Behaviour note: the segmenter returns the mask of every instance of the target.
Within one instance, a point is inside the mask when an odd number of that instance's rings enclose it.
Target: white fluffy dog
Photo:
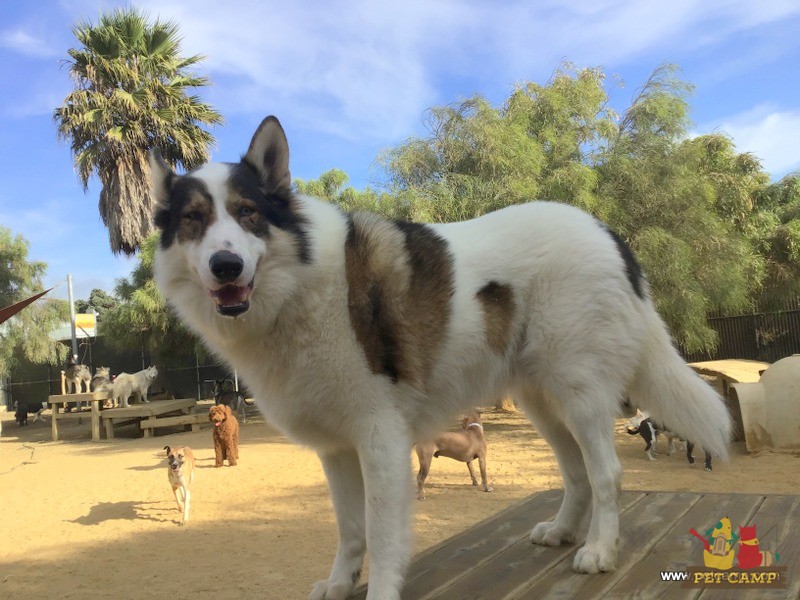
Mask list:
[[[120,373],[113,382],[113,390],[112,394],[114,403],[124,407],[128,407],[130,397],[137,398],[142,402],[150,402],[147,398],[148,389],[157,376],[158,372],[155,366],[151,366],[146,369],[132,374],[124,373]]]
[[[530,538],[537,544],[558,545],[586,534],[585,544],[575,554],[574,569],[586,573],[614,570],[617,561],[620,466],[614,448],[614,417],[624,396],[717,455],[726,456],[731,422],[723,402],[681,359],[653,306],[647,282],[626,243],[591,216],[564,204],[537,202],[513,206],[464,223],[432,225],[393,221],[365,212],[345,213],[332,204],[297,195],[291,188],[288,145],[282,128],[274,116],[263,120],[239,164],[212,163],[179,177],[154,153],[151,162],[160,241],[155,260],[155,276],[160,289],[185,322],[222,359],[242,375],[264,415],[296,441],[316,448],[328,480],[339,527],[339,545],[328,579],[313,586],[311,600],[346,598],[355,590],[367,549],[370,557],[369,600],[398,600],[411,550],[411,446],[434,433],[455,414],[512,390],[518,403],[554,449],[564,480],[564,502],[553,520],[535,525]]]

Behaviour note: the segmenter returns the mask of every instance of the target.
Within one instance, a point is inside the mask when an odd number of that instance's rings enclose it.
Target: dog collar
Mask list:
[[[483,426],[479,423],[474,423],[474,422],[466,425],[466,427],[476,427],[481,429],[482,430],[483,430]]]

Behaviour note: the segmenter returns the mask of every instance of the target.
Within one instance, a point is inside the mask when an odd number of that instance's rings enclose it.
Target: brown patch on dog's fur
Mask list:
[[[504,353],[511,339],[511,328],[516,308],[512,287],[491,280],[476,293],[476,297],[482,305],[487,339],[489,346],[498,353]]]
[[[265,217],[259,213],[257,204],[254,201],[242,196],[237,190],[233,189],[229,192],[226,204],[226,210],[239,224],[245,230],[259,237],[266,237],[269,233],[269,224]],[[249,208],[253,212],[249,215],[240,215],[241,208]]]
[[[444,338],[451,310],[450,301],[453,291],[453,272],[452,261],[445,242],[426,225],[388,221],[370,213],[354,213],[349,217],[345,254],[349,314],[353,328],[372,373],[387,375],[394,383],[401,380],[423,390],[427,377]]]

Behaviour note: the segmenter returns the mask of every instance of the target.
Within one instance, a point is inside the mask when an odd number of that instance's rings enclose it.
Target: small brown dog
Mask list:
[[[179,508],[182,512],[182,516],[181,525],[185,524],[189,519],[190,501],[190,493],[189,488],[193,478],[193,471],[195,464],[195,460],[191,448],[186,446],[172,448],[169,446],[164,446],[168,461],[168,478],[170,483]]]
[[[479,412],[475,410],[470,412],[462,421],[463,432],[445,432],[432,441],[418,443],[416,447],[420,468],[417,476],[418,492],[418,499],[425,500],[423,485],[429,473],[431,461],[433,457],[445,456],[467,464],[473,485],[478,485],[472,464],[473,459],[478,459],[483,489],[488,493],[494,489],[488,485],[486,470],[486,456],[487,450],[482,423]]]
[[[223,466],[223,461],[227,458],[230,467],[237,465],[238,455],[239,424],[236,418],[232,413],[229,406],[223,405],[217,405],[210,408],[209,415],[209,419],[214,425],[213,435],[216,459],[215,466],[219,467]]]

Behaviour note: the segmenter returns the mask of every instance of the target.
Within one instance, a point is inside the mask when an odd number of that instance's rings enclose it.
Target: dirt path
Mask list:
[[[305,598],[313,582],[326,576],[336,546],[336,531],[326,484],[315,454],[290,444],[261,421],[242,426],[240,466],[214,470],[210,430],[166,435],[148,439],[117,439],[110,443],[91,444],[84,426],[66,426],[66,437],[86,436],[87,440],[49,441],[49,425],[38,423],[19,429],[5,412],[0,446],[0,599],[172,598],[228,600],[257,597],[268,600]],[[551,450],[520,415],[484,414],[489,450],[489,478],[496,491],[487,494],[471,486],[465,466],[443,458],[433,461],[426,502],[415,502],[415,550],[423,550],[539,490],[562,486]],[[682,457],[664,457],[652,464],[645,459],[641,440],[622,433],[620,420],[617,439],[625,489],[774,493],[800,493],[800,453],[747,455],[736,445],[731,463],[718,465],[713,473],[703,472],[701,463],[691,468]],[[191,521],[185,528],[177,525],[179,515],[168,485],[162,447],[167,444],[193,446],[199,463],[194,485]]]

